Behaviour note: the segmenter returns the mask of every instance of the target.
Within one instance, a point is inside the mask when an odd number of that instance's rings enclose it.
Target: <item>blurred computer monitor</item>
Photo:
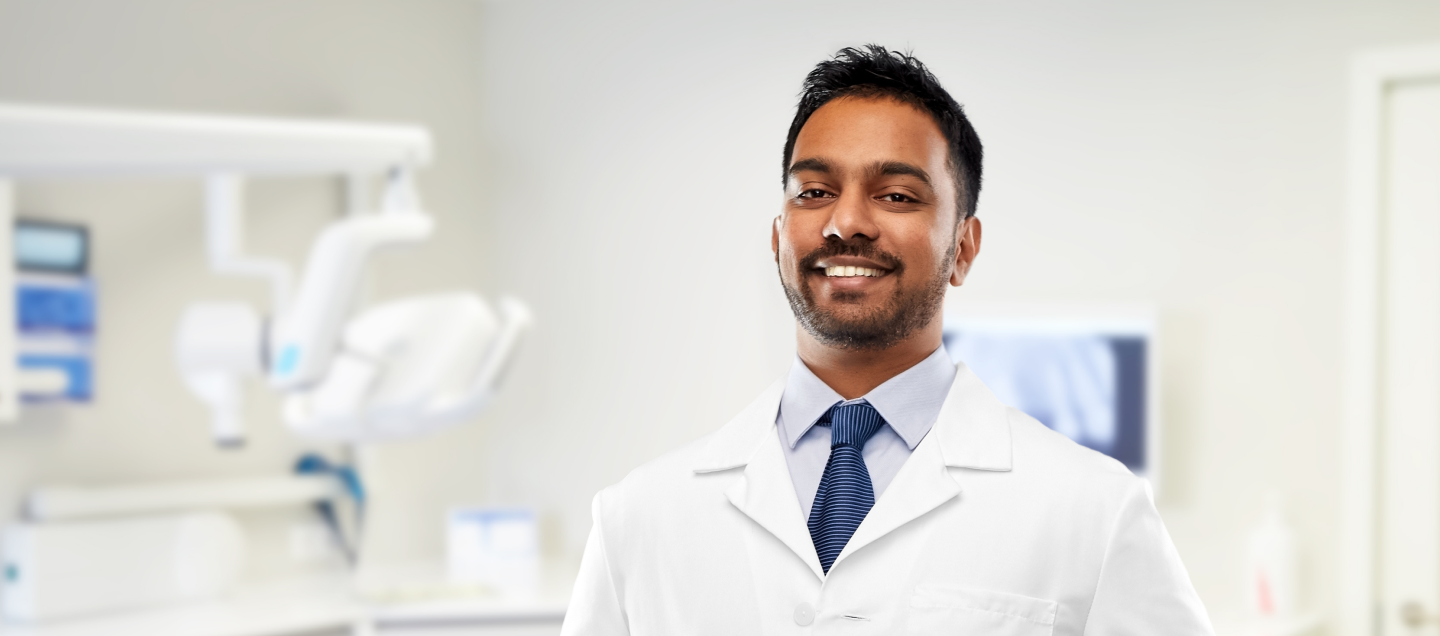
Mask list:
[[[1004,402],[1024,412],[1080,444],[1119,460],[1134,472],[1155,480],[1158,474],[1158,428],[1156,402],[1156,323],[1152,308],[1138,305],[1091,306],[979,305],[946,310],[944,344],[951,358],[963,362]]]

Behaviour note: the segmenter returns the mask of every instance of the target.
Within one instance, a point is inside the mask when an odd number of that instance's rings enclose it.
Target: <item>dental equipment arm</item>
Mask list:
[[[298,290],[292,299],[276,293],[275,312],[267,331],[252,308],[236,303],[196,303],[187,308],[177,338],[177,362],[190,390],[214,409],[216,442],[227,446],[243,442],[240,416],[242,379],[264,373],[271,387],[286,394],[283,417],[296,432],[310,438],[354,442],[402,439],[471,419],[487,405],[531,320],[528,310],[516,299],[502,298],[498,314],[480,297],[470,292],[453,292],[392,301],[350,316],[366,263],[383,248],[419,243],[433,232],[433,220],[421,210],[408,171],[396,170],[390,177],[381,214],[347,218],[331,223],[312,245]],[[217,220],[238,231],[238,183],[220,181],[231,197],[209,196],[210,205],[229,208],[210,212],[212,261],[222,273],[251,274],[261,269],[278,286],[288,280],[288,269],[223,267],[221,263],[272,263],[239,255],[238,243],[212,224]]]
[[[365,263],[381,248],[416,243],[428,238],[433,228],[433,220],[419,211],[413,211],[345,219],[332,224],[323,231],[312,247],[298,292],[289,311],[277,314],[270,341],[271,364],[269,374],[271,385],[282,391],[304,389],[320,382],[329,366],[338,340],[359,286]]]

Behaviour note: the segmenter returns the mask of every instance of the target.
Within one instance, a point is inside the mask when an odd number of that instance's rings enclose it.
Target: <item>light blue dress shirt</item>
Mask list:
[[[916,447],[935,423],[956,374],[956,367],[942,346],[925,359],[859,398],[848,402],[815,375],[797,356],[787,379],[777,418],[777,430],[792,481],[804,515],[807,520],[831,451],[829,425],[816,426],[817,420],[836,404],[868,402],[887,422],[865,445],[862,454],[869,472],[877,501]]]

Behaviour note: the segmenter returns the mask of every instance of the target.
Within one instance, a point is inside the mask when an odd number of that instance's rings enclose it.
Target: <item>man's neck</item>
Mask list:
[[[886,381],[919,363],[942,345],[943,323],[934,319],[930,324],[899,343],[883,350],[855,350],[832,347],[822,344],[807,332],[797,327],[797,349],[800,358],[816,376],[847,400],[862,397]]]

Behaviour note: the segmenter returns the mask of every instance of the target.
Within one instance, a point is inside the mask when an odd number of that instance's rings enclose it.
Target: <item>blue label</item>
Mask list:
[[[19,284],[16,290],[16,309],[19,328],[23,331],[55,331],[77,333],[93,333],[95,329],[95,291],[93,285],[87,283],[76,285],[49,285],[26,281]]]
[[[22,398],[28,401],[41,401],[63,399],[79,402],[88,402],[93,396],[93,363],[87,356],[69,355],[21,354],[19,358],[19,367],[23,369],[58,369],[68,377],[67,390],[62,395],[38,395],[22,394]]]

